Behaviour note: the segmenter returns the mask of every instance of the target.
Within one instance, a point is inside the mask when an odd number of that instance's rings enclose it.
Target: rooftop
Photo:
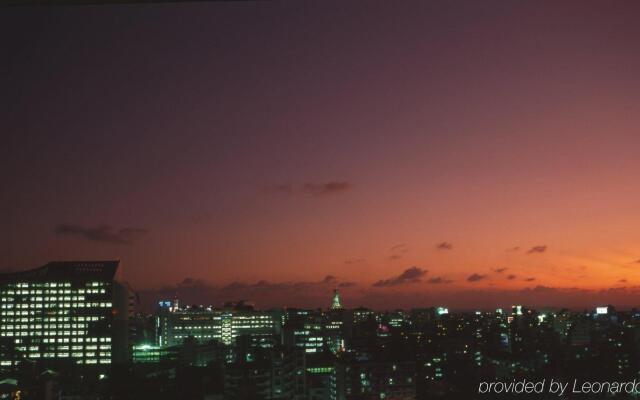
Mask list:
[[[0,283],[8,283],[22,280],[39,281],[50,281],[82,279],[114,280],[120,261],[117,260],[113,261],[56,261],[50,262],[41,267],[29,270],[5,273],[0,273]]]

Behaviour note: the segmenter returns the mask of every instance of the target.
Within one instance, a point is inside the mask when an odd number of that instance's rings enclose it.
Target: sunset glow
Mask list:
[[[0,15],[1,41],[9,56],[3,59],[0,86],[8,104],[3,111],[0,267],[6,270],[30,269],[52,260],[121,259],[124,277],[146,298],[183,293],[186,302],[224,301],[230,293],[265,306],[328,306],[335,287],[346,305],[385,308],[441,304],[454,308],[492,307],[510,302],[577,307],[614,303],[622,307],[637,305],[640,292],[640,36],[639,2],[545,2],[539,3],[500,2],[460,3],[387,2],[367,9],[362,3],[222,3],[131,7],[10,9]],[[10,41],[17,35],[24,36],[21,47]]]

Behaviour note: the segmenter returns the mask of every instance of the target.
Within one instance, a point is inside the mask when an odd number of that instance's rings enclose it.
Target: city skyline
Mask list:
[[[590,310],[538,309],[519,304],[485,311],[453,312],[446,306],[382,311],[345,307],[337,289],[332,292],[330,306],[323,309],[286,308],[261,310],[246,302],[230,302],[221,307],[189,305],[175,298],[158,302],[153,312],[139,311],[135,293],[120,278],[120,261],[87,260],[68,262],[52,262],[28,271],[0,275],[0,372],[4,378],[1,397],[15,399],[65,398],[67,394],[93,400],[97,395],[115,398],[147,398],[351,400],[388,398],[411,400],[421,398],[477,398],[495,384],[497,393],[504,390],[500,381],[488,383],[486,379],[520,380],[519,386],[535,381],[541,393],[549,375],[553,382],[581,381],[582,393],[637,393],[636,380],[640,310],[627,311],[602,305]],[[589,383],[594,377],[616,379],[615,383]]]
[[[122,259],[124,278],[148,300],[176,292],[193,302],[251,299],[261,306],[327,307],[328,294],[337,287],[346,305],[379,308],[440,305],[463,309],[521,303],[537,306],[591,307],[598,304],[637,305],[640,292],[640,197],[638,148],[640,144],[640,53],[639,3],[566,2],[457,4],[416,2],[400,4],[208,4],[11,8],[0,15],[1,42],[8,52],[0,79],[10,105],[2,111],[5,140],[0,177],[5,184],[1,198],[0,269],[15,271],[35,268],[51,260]]]

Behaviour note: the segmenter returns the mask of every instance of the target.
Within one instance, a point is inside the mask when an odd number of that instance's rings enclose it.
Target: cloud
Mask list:
[[[529,282],[535,281],[537,279],[534,277],[530,277],[525,279],[524,280],[524,281]]]
[[[354,264],[361,263],[367,261],[364,259],[349,259],[344,261],[345,264]]]
[[[516,246],[512,247],[506,250],[508,252],[516,252],[520,250],[520,247],[519,246]]]
[[[414,266],[407,269],[401,274],[395,277],[383,280],[379,280],[372,285],[375,287],[386,287],[400,285],[410,283],[415,283],[420,282],[422,277],[427,274],[427,270],[425,270],[415,266]]]
[[[319,281],[298,281],[276,282],[271,282],[264,280],[260,280],[254,283],[249,283],[237,281],[232,282],[224,286],[218,287],[210,285],[199,279],[187,278],[177,286],[182,288],[186,287],[190,288],[207,286],[226,291],[242,291],[242,290],[254,292],[258,291],[265,292],[271,292],[280,290],[284,292],[301,291],[317,288],[329,288],[339,286],[343,283],[336,277],[332,275],[327,275]],[[354,285],[342,285],[342,287],[348,287]]]
[[[509,268],[500,267],[502,268],[496,268],[493,270],[494,272],[499,274],[504,272]]]
[[[439,277],[434,277],[427,280],[427,283],[432,284],[448,284],[453,282],[452,280],[446,279],[442,277],[438,276]]]
[[[133,244],[136,239],[148,233],[147,229],[129,227],[117,229],[115,229],[107,225],[102,225],[95,227],[84,227],[79,225],[69,224],[60,224],[54,228],[54,233],[61,235],[77,236],[91,241],[127,245]]]
[[[341,282],[338,285],[343,305],[348,308],[363,306],[379,310],[402,308],[426,307],[435,304],[443,304],[452,309],[467,310],[469,309],[507,307],[513,304],[523,304],[533,307],[564,307],[577,310],[581,310],[603,304],[611,304],[620,309],[630,308],[636,305],[637,299],[640,295],[640,286],[618,286],[600,290],[595,290],[572,287],[552,287],[539,285],[519,289],[509,288],[502,289],[485,287],[479,285],[474,288],[460,289],[455,286],[439,285],[430,286],[434,290],[424,290],[424,286],[419,284],[403,286],[401,290],[383,290],[361,286],[351,287],[353,282]],[[324,278],[316,281],[278,282],[259,281],[254,283],[237,282],[224,286],[211,284],[197,278],[185,278],[182,282],[161,288],[139,290],[143,310],[153,311],[158,300],[171,299],[177,295],[182,304],[198,304],[220,306],[227,302],[245,299],[254,302],[258,308],[265,309],[272,307],[328,308],[331,303],[332,290],[337,286],[323,282]]]
[[[189,277],[185,277],[182,282],[178,283],[177,286],[181,288],[188,288],[205,287],[207,286],[206,282],[200,279],[193,278]]]
[[[402,243],[393,246],[388,250],[392,253],[387,259],[392,261],[401,259],[403,254],[408,252],[408,248],[406,244],[407,243]]]
[[[511,280],[513,280],[517,278],[517,276],[513,274],[509,274],[506,278],[506,279]]]
[[[527,254],[543,253],[547,250],[547,246],[545,245],[538,245],[531,248],[531,249],[527,251]]]
[[[472,282],[477,282],[486,278],[488,276],[475,273],[474,273],[467,278],[467,281]]]
[[[627,279],[623,279],[625,278],[618,280],[618,283],[627,283]]]
[[[633,262],[634,263],[640,264],[640,259],[638,259]]]
[[[331,275],[327,275],[322,281],[324,283],[333,283],[337,282],[337,278],[335,276]]]
[[[276,305],[283,306],[288,305],[298,307],[316,307],[320,304],[328,307],[330,303],[333,289],[340,288],[342,300],[347,299],[356,291],[357,282],[343,281],[332,275],[327,275],[323,278],[315,281],[294,281],[274,282],[263,280],[252,282],[235,281],[227,284],[214,284],[198,278],[188,277],[177,283],[156,289],[140,290],[141,298],[145,309],[152,310],[157,301],[163,299],[169,299],[178,296],[183,304],[197,304],[219,306],[225,303],[242,300],[254,301],[259,308]]]
[[[440,243],[439,243],[436,245],[436,249],[441,250],[452,250],[453,246],[452,243],[444,241]]]
[[[345,181],[330,181],[332,182],[320,183],[307,183],[303,185],[303,191],[310,194],[318,196],[344,192],[349,190],[353,188],[353,184]]]

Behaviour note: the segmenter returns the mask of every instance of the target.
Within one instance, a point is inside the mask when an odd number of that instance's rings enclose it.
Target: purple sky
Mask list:
[[[489,298],[528,299],[536,289],[541,301],[589,304],[594,294],[614,288],[617,303],[635,304],[640,264],[640,156],[640,30],[638,1],[433,2],[261,2],[6,8],[0,16],[2,120],[0,219],[0,268],[16,270],[39,266],[52,259],[121,259],[129,282],[147,293],[179,291],[197,301],[243,296],[265,305],[325,304],[331,289],[341,284],[345,299],[366,305],[448,301],[464,306]]]

